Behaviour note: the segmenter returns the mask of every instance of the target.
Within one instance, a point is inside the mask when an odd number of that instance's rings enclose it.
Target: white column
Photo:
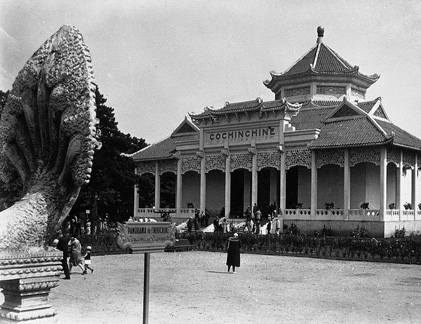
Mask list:
[[[134,187],[134,205],[133,216],[134,218],[137,214],[137,211],[139,207],[139,200],[138,185],[135,184]],[[137,168],[135,168],[135,169],[135,173],[137,176],[138,172]]]
[[[278,148],[281,154],[280,161],[280,190],[279,205],[278,207],[281,211],[283,215],[285,213],[286,203],[286,159],[285,152],[286,152],[284,132],[285,132],[285,126],[288,122],[285,120],[281,120],[279,124],[279,146]]]
[[[200,151],[196,153],[198,157],[202,158],[201,159],[200,180],[200,210],[201,212],[205,212],[206,206],[206,161],[204,151],[204,130],[200,129],[199,145],[199,149]]]
[[[314,149],[312,152],[311,174],[311,217],[315,217],[317,208],[317,180],[318,176],[317,175],[316,156],[316,152]]]
[[[255,147],[252,147],[248,149],[248,153],[252,154],[252,184],[251,196],[252,204],[251,208],[257,204],[258,190],[258,182],[257,163],[257,151]]]
[[[349,219],[350,199],[351,190],[350,189],[350,176],[349,157],[349,153],[348,149],[345,149],[344,152],[344,207],[343,205],[345,219]]]
[[[286,157],[285,152],[281,152],[281,156],[280,177],[280,188],[279,207],[283,215],[285,214],[286,202],[286,189],[287,191],[286,184]]]
[[[397,186],[396,195],[396,207],[399,211],[399,221],[401,218],[403,208],[402,195],[402,183],[403,163],[403,153],[401,150],[400,155],[400,159],[396,177],[396,188]]]
[[[380,220],[383,221],[385,220],[386,212],[386,208],[387,186],[387,151],[386,147],[382,147],[381,149],[380,168],[380,186],[379,190],[380,194]]]
[[[411,199],[412,208],[415,212],[416,215],[417,205],[417,176],[418,166],[417,155],[415,152],[414,163],[414,168],[412,171],[412,180]]]
[[[230,205],[231,187],[231,183],[230,162],[230,156],[229,151],[226,149],[222,151],[222,154],[226,157],[225,173],[225,202],[224,206],[225,210],[225,217],[229,217],[230,211]]]
[[[206,160],[204,156],[202,156],[201,163],[200,183],[200,211],[205,211],[206,207],[206,170],[205,168]]]
[[[180,157],[177,162],[177,180],[176,199],[176,215],[179,216],[181,215],[182,201],[182,182],[181,165],[182,161],[181,157]]]
[[[156,161],[155,170],[155,192],[154,203],[155,209],[160,209],[160,186],[160,179],[159,166],[158,161]]]

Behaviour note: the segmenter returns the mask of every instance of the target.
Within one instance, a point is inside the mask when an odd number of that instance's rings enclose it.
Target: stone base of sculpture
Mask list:
[[[57,313],[48,302],[48,297],[51,289],[58,286],[60,273],[62,269],[61,262],[62,252],[55,250],[50,252],[44,251],[38,253],[6,254],[0,253],[0,287],[4,296],[4,302],[0,307],[0,323],[13,323],[22,322],[26,324],[47,323],[58,323]]]

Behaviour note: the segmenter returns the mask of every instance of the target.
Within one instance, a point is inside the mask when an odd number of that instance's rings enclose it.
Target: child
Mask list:
[[[85,266],[85,270],[84,270],[83,274],[87,274],[87,269],[91,270],[91,274],[95,270],[90,267],[91,261],[91,246],[87,246],[86,251],[84,258],[85,262],[84,261]]]

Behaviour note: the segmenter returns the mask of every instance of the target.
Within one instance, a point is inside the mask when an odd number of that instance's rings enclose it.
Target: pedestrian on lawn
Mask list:
[[[235,269],[236,267],[240,267],[240,250],[241,244],[238,235],[238,233],[234,233],[234,235],[228,239],[227,254],[227,260],[226,264],[228,267],[228,274],[230,271],[232,265],[233,273],[236,273]]]

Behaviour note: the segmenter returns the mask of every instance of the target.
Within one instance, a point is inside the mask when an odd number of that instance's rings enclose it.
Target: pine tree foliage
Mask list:
[[[0,178],[0,211],[1,211],[11,206],[14,202],[20,198],[22,189],[22,183],[20,182],[13,181],[10,183],[4,183]],[[0,116],[2,112],[9,92],[10,91],[4,92],[0,90]]]
[[[131,158],[121,154],[123,153],[128,154],[133,153],[146,146],[145,140],[133,137],[129,134],[122,133],[118,128],[118,124],[115,118],[114,109],[106,105],[107,100],[99,91],[97,86],[96,93],[96,111],[99,122],[97,126],[97,138],[102,144],[101,149],[95,152],[91,177],[91,181],[86,186],[82,187],[79,197],[72,210],[71,215],[75,214],[83,218],[86,210],[90,211],[89,217],[94,224],[99,224],[99,221],[107,219],[110,222],[121,222],[127,220],[133,213],[134,186],[138,181],[138,177],[134,174],[135,164]]]

